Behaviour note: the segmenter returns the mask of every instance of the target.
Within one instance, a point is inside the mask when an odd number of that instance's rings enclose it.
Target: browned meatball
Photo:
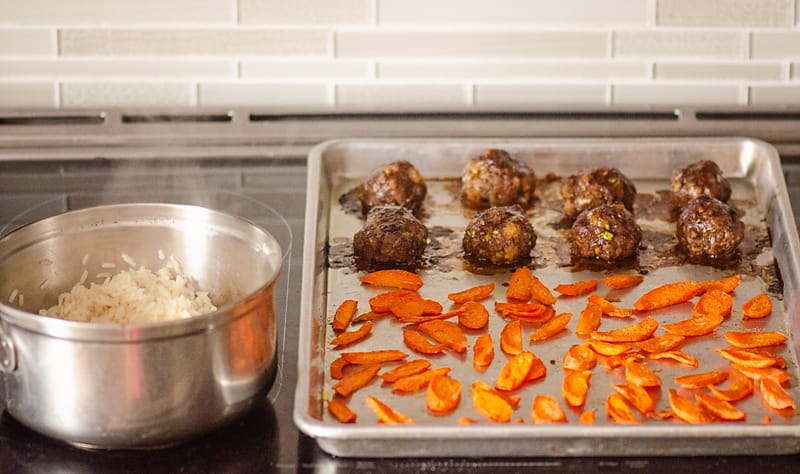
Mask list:
[[[622,203],[614,203],[599,206],[579,214],[572,226],[572,252],[575,256],[613,262],[627,258],[634,254],[641,240],[642,233],[632,214],[628,211]]]
[[[682,208],[692,199],[702,195],[706,195],[727,203],[731,195],[731,187],[728,181],[722,174],[721,170],[715,162],[707,160],[700,160],[674,172],[671,181],[671,201],[673,206]]]
[[[508,266],[529,259],[531,251],[535,245],[537,237],[531,224],[519,206],[492,207],[481,212],[467,225],[462,243],[466,259],[472,263],[502,266]]]
[[[609,204],[620,201],[629,211],[633,211],[633,205],[636,194],[636,189],[633,183],[616,168],[598,168],[588,172],[584,172],[570,176],[563,181],[560,192],[563,199],[564,213],[568,218],[574,218],[583,211],[605,204]]]
[[[365,215],[373,207],[383,205],[396,205],[415,211],[420,207],[427,193],[427,187],[419,171],[410,163],[406,161],[396,161],[373,171],[364,181],[359,198],[362,205],[362,211]]]
[[[465,207],[473,209],[484,209],[494,206],[507,206],[517,204],[524,208],[528,208],[533,204],[535,187],[534,174],[526,165],[512,158],[506,151],[497,149],[487,149],[480,156],[471,160],[466,164],[462,174],[461,202]]]
[[[417,267],[427,244],[428,232],[426,227],[408,210],[400,206],[378,206],[371,209],[367,215],[364,227],[354,234],[353,246],[357,267],[371,271],[384,268],[398,268],[413,269]]]
[[[743,239],[745,226],[740,220],[735,210],[721,201],[712,197],[702,195],[689,202],[679,215],[676,231],[676,235],[680,244],[690,258],[712,260],[731,256]]]

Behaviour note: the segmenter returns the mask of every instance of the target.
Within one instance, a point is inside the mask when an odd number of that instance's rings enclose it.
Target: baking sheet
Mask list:
[[[596,409],[597,425],[577,425],[579,411],[567,410],[568,425],[530,425],[530,408],[534,395],[549,394],[561,401],[562,357],[568,347],[582,341],[573,331],[586,298],[558,299],[556,311],[574,313],[568,331],[551,341],[530,346],[526,340],[535,325],[524,325],[523,346],[537,354],[547,365],[548,377],[515,393],[523,397],[513,419],[522,418],[525,424],[496,425],[474,412],[469,389],[474,379],[493,384],[508,357],[499,350],[498,336],[505,321],[492,311],[493,301],[505,301],[505,286],[511,274],[479,275],[464,271],[458,251],[460,232],[474,213],[463,209],[457,199],[457,178],[467,160],[489,147],[502,148],[530,165],[540,178],[550,173],[565,176],[585,168],[616,166],[637,184],[637,218],[647,236],[670,233],[675,225],[650,212],[674,169],[700,159],[714,159],[733,184],[733,200],[748,227],[741,265],[727,269],[688,265],[669,255],[669,246],[656,244],[633,266],[648,273],[643,284],[631,290],[613,292],[621,307],[630,307],[641,293],[662,283],[686,279],[707,280],[741,272],[744,280],[734,294],[734,312],[713,335],[687,339],[680,349],[700,359],[697,370],[673,363],[649,362],[664,382],[656,410],[668,410],[667,389],[674,386],[673,377],[727,367],[728,363],[711,349],[728,346],[722,335],[729,330],[779,330],[791,336],[786,346],[775,351],[788,360],[789,391],[798,401],[797,335],[798,239],[777,155],[768,144],[750,139],[662,139],[586,140],[340,140],[321,144],[310,154],[301,315],[298,382],[295,403],[295,420],[300,429],[314,437],[323,449],[335,455],[365,457],[430,456],[538,456],[787,453],[800,451],[800,416],[765,409],[757,393],[736,405],[748,413],[748,421],[693,426],[673,421],[646,420],[641,426],[617,426],[605,417],[604,403],[613,383],[623,383],[622,371],[607,373],[601,361],[594,370],[586,408]],[[375,167],[399,159],[410,160],[426,178],[430,194],[424,205],[423,221],[433,232],[435,244],[427,248],[421,295],[445,303],[447,293],[490,281],[498,282],[493,299],[484,302],[492,314],[489,328],[495,344],[495,360],[485,373],[477,373],[471,364],[471,350],[462,356],[449,352],[431,359],[434,367],[452,367],[451,376],[462,382],[462,400],[457,410],[446,416],[431,416],[425,407],[424,392],[397,396],[377,380],[354,394],[347,403],[359,415],[359,423],[345,426],[332,419],[323,405],[333,394],[328,365],[343,351],[399,349],[409,353],[409,360],[420,357],[403,346],[401,325],[388,320],[377,321],[369,339],[340,350],[331,349],[330,320],[336,307],[345,299],[357,299],[361,312],[368,309],[367,299],[384,290],[362,287],[346,252],[348,241],[364,222],[338,204],[338,198]],[[534,262],[536,275],[548,286],[602,276],[608,272],[577,271],[565,265],[562,249],[568,247],[558,226],[559,212],[548,204],[559,181],[538,182],[539,205],[529,213],[539,237]],[[414,427],[381,426],[363,401],[367,395],[375,396],[417,421]],[[742,322],[740,308],[743,301],[768,288],[773,299],[773,314],[764,320]],[[691,303],[650,313],[663,324],[690,317]],[[601,331],[632,323],[604,318]],[[478,420],[476,425],[456,425],[462,415]],[[467,332],[469,347],[483,331]],[[764,236],[771,236],[772,248],[764,247]],[[763,416],[771,416],[771,424],[762,424]],[[599,294],[610,293],[600,285]]]

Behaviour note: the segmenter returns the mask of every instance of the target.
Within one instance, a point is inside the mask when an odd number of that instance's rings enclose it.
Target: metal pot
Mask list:
[[[239,414],[265,395],[275,376],[276,319],[273,292],[282,262],[281,247],[272,235],[245,220],[207,208],[187,205],[142,203],[100,206],[65,213],[24,226],[0,239],[0,399],[13,417],[36,431],[77,445],[104,448],[147,448],[173,444],[185,438],[211,430]],[[122,253],[153,271],[164,265],[161,257],[173,255],[220,309],[191,318],[147,324],[126,325],[74,322],[38,315],[38,310],[55,304],[59,295],[78,283],[85,268],[91,274],[111,271],[101,264],[115,263],[116,271],[129,266]],[[13,293],[25,295],[21,308],[19,296],[8,302]]]

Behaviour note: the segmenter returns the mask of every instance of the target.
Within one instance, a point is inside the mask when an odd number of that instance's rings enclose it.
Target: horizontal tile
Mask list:
[[[352,60],[243,60],[240,69],[242,77],[247,78],[253,77],[264,78],[297,78],[306,79],[311,78],[328,80],[343,79],[368,79],[372,73],[370,63],[366,61]]]
[[[491,57],[602,58],[608,56],[610,33],[594,31],[513,31],[501,32],[489,31],[467,32],[462,31],[442,32],[410,31],[342,31],[336,33],[336,55],[340,57],[473,57]]]
[[[438,0],[434,1],[422,0],[378,0],[378,21],[380,25],[410,25],[417,26],[440,25],[504,25],[549,26],[577,25],[584,26],[637,25],[645,26],[647,19],[647,2],[639,0],[605,0],[601,2],[593,0],[562,0],[555,2],[548,0],[493,0],[490,5],[484,0]]]
[[[546,104],[564,104],[603,105],[607,103],[607,86],[600,84],[476,84],[475,89],[475,105],[488,106],[494,105],[509,106],[533,105]]]
[[[61,84],[61,107],[70,107],[178,107],[195,105],[193,85],[189,83],[155,83],[129,82],[111,83],[89,82],[66,82]]]
[[[31,24],[158,24],[195,23],[235,23],[235,2],[214,0],[147,0],[125,1],[90,0],[71,1],[51,0],[3,0],[0,4],[0,17],[4,22]]]
[[[788,105],[800,105],[800,85],[760,85],[749,87],[749,101],[751,105],[777,105],[781,106]]]
[[[40,56],[44,55],[48,56],[56,54],[56,36],[54,30],[40,29],[0,28],[0,56]]]
[[[340,84],[336,86],[336,106],[373,107],[388,106],[404,108],[416,108],[444,106],[463,106],[469,104],[469,93],[468,86],[457,84],[379,84],[372,83],[368,84]]]
[[[649,84],[617,84],[612,86],[612,104],[618,105],[739,105],[740,90],[738,85],[709,85],[701,84],[693,85]]]
[[[796,62],[791,64],[791,78],[794,79],[800,79],[800,62]]]
[[[745,58],[744,33],[730,31],[674,30],[648,31],[618,31],[614,33],[613,42],[613,56],[619,58],[643,58],[656,59],[662,57],[712,57],[717,59],[728,58]]]
[[[329,85],[319,83],[309,84],[282,84],[260,83],[230,82],[213,82],[205,83],[201,82],[198,87],[198,104],[203,106],[326,106],[330,104],[329,97]]]
[[[783,79],[782,65],[778,63],[710,63],[682,62],[680,63],[655,63],[654,68],[656,79],[695,79],[730,80],[779,80]]]
[[[755,59],[773,59],[789,57],[796,57],[800,56],[800,31],[759,31],[751,33],[751,57]]]
[[[60,55],[67,56],[161,55],[169,56],[190,55],[269,55],[292,56],[325,55],[329,50],[330,36],[326,31],[296,29],[286,30],[264,29],[102,29],[66,29],[59,32]]]
[[[236,77],[236,62],[231,60],[157,60],[119,59],[104,59],[92,60],[69,58],[42,60],[6,60],[0,59],[0,76],[35,76],[58,77],[146,77],[150,78],[167,77]]]
[[[50,108],[58,106],[58,91],[55,83],[51,82],[0,82],[0,107],[17,107],[24,108],[28,107],[41,108]]]
[[[725,26],[748,27],[788,27],[792,25],[794,16],[794,0],[656,0],[656,25],[663,26]]]
[[[357,25],[371,24],[373,20],[373,9],[371,0],[296,0],[292,1],[280,0],[239,0],[239,22],[245,24],[297,24],[301,25],[312,24]]]
[[[386,61],[377,63],[377,74],[380,79],[432,78],[469,80],[474,79],[517,79],[524,78],[547,79],[558,78],[579,79],[632,78],[650,78],[650,66],[647,62],[611,61],[562,62],[479,61],[460,62],[455,61]]]

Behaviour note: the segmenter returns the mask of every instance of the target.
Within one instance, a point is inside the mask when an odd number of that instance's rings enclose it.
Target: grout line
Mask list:
[[[372,8],[372,26],[379,26],[379,0],[372,0],[371,4]]]
[[[646,0],[646,13],[645,26],[649,28],[657,27],[657,7],[656,0]]]
[[[239,0],[229,0],[232,2],[233,6],[233,25],[240,25],[242,22],[240,5],[239,4]]]

